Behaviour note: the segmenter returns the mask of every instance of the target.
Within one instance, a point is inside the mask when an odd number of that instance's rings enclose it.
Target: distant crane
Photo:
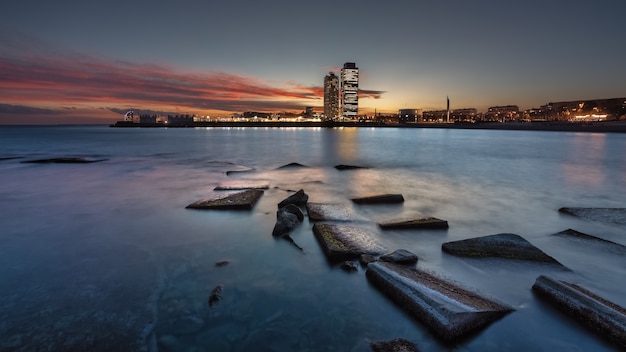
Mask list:
[[[126,112],[124,116],[124,121],[131,122],[135,121],[134,120],[134,111],[131,110],[131,111]]]

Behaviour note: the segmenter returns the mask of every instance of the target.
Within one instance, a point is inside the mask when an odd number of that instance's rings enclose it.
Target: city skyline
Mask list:
[[[576,7],[534,2],[507,4],[499,2],[424,4],[403,1],[393,6],[376,4],[319,2],[299,5],[284,1],[211,4],[191,0],[175,3],[152,4],[145,1],[93,3],[65,0],[52,4],[43,1],[15,2],[5,7],[0,15],[0,97],[0,123],[109,123],[131,109],[167,114],[225,115],[245,111],[302,111],[308,106],[323,107],[323,76],[330,71],[339,72],[343,62],[359,63],[359,114],[393,113],[406,108],[435,110],[446,109],[446,96],[450,96],[451,109],[474,108],[485,112],[488,107],[513,104],[524,110],[554,101],[605,99],[625,96],[626,70],[621,62],[626,50],[622,45],[621,13],[626,9],[624,2],[603,1]]]

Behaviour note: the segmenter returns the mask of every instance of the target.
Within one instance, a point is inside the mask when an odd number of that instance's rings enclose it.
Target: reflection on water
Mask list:
[[[621,136],[534,132],[395,129],[117,129],[102,127],[51,127],[47,128],[0,128],[0,150],[10,156],[100,155],[110,160],[88,165],[21,164],[18,159],[0,161],[0,299],[0,350],[133,350],[185,351],[190,350],[233,351],[321,350],[368,351],[370,341],[406,338],[425,351],[463,350],[472,351],[582,350],[607,351],[615,349],[537,299],[529,289],[539,274],[553,275],[579,284],[626,307],[626,260],[622,255],[550,235],[571,227],[625,245],[623,229],[558,214],[561,206],[623,207],[626,196],[626,164],[622,155],[626,142]],[[289,242],[271,235],[279,202],[302,187],[313,201],[346,205],[360,217],[354,225],[366,228],[389,250],[404,248],[419,255],[418,267],[460,283],[515,307],[516,311],[454,346],[445,346],[367,282],[363,269],[349,274],[328,263],[313,235],[308,218],[290,235],[303,252]],[[571,269],[569,273],[549,266],[505,261],[470,260],[443,254],[440,245],[445,242],[503,232],[517,233]],[[271,184],[252,211],[192,211],[184,206],[215,193],[215,186],[228,181],[257,183],[267,179]],[[449,230],[380,230],[376,221],[430,215],[449,221]],[[350,198],[381,193],[403,193],[404,204],[367,206],[352,204]],[[337,171],[333,166],[341,163],[371,166],[367,169]],[[209,293],[222,284],[221,300],[209,307]],[[276,169],[293,161],[310,167]]]

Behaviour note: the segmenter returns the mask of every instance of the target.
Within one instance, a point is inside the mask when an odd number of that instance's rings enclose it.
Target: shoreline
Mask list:
[[[137,123],[122,121],[118,121],[109,127],[124,128],[192,128],[221,127],[225,128],[242,127],[292,128],[296,127],[337,128],[426,128],[453,129],[514,130],[545,131],[572,132],[611,133],[626,133],[626,121],[577,122],[511,122],[507,123],[491,122],[465,123],[423,123],[389,124],[373,122],[286,122],[274,121],[252,122],[194,122],[187,124],[181,124],[171,125],[159,123]]]

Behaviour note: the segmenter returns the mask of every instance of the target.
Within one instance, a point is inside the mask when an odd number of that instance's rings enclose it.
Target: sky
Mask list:
[[[200,0],[154,1],[132,0],[5,0],[0,11],[0,124],[113,123],[129,110],[150,113],[225,116],[246,111],[275,112],[300,112],[308,105],[323,110],[323,77],[331,71],[337,73],[345,62],[355,62],[360,71],[359,114],[394,113],[403,108],[431,110],[446,108],[446,97],[450,97],[450,109],[475,108],[483,112],[490,106],[517,105],[523,110],[551,102],[626,97],[626,21],[626,0],[575,2],[542,0],[512,1],[438,1],[404,0],[374,1]]]

